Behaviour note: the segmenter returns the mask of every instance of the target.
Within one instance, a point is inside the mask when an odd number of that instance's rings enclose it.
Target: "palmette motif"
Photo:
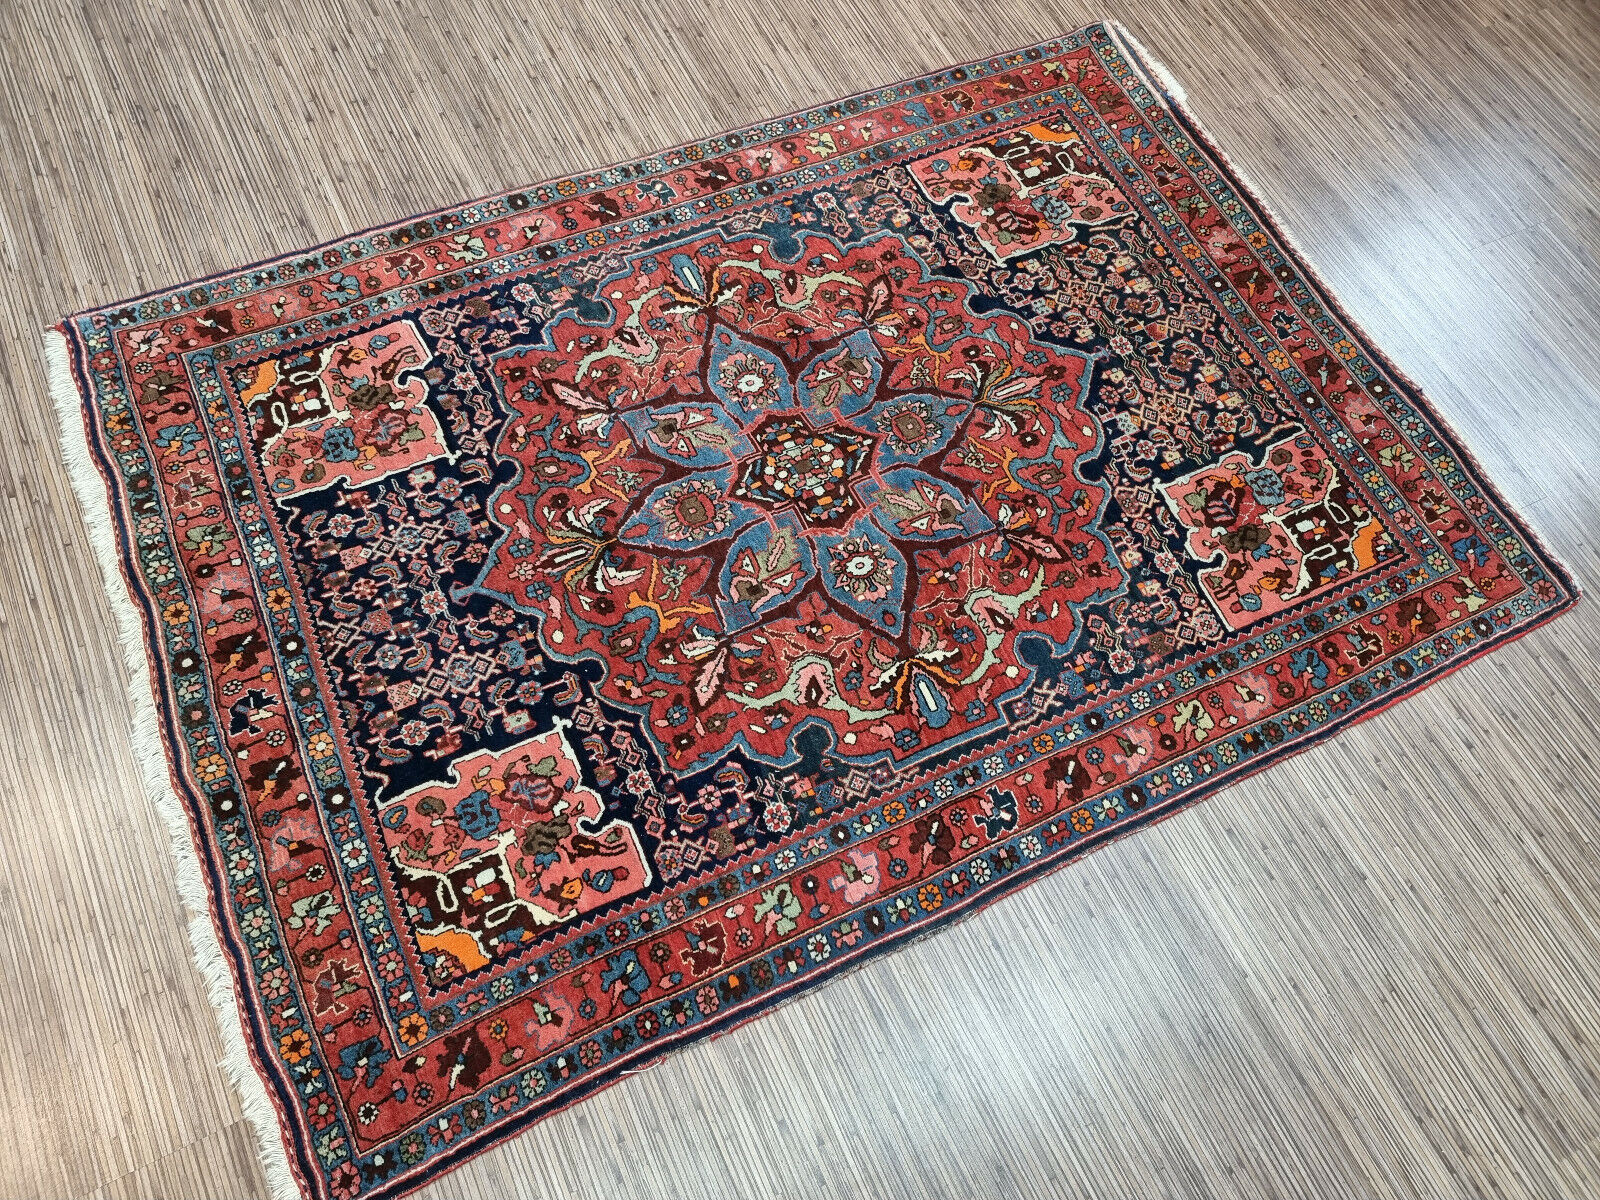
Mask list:
[[[134,593],[144,609],[165,723],[264,1081],[280,1112],[292,1169],[310,1196],[393,1195],[686,1040],[728,1026],[843,965],[928,928],[1378,707],[1569,605],[1576,596],[1416,395],[1350,326],[1182,115],[1171,110],[1104,26],[620,166],[484,201],[66,322]]]

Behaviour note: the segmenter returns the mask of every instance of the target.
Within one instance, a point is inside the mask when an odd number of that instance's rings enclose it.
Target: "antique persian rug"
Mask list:
[[[521,189],[70,318],[50,338],[65,445],[138,670],[153,684],[136,732],[152,790],[181,830],[198,954],[223,1012],[232,1063],[279,1195],[393,1197],[689,1041],[723,1030],[1376,711],[1572,605],[1576,591],[1421,396],[1350,321],[1125,34],[1101,26],[608,168]]]

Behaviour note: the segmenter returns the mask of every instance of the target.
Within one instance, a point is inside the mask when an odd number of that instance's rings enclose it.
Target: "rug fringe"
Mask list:
[[[1153,89],[1164,94],[1181,105],[1187,105],[1187,93],[1164,64],[1148,51],[1127,27],[1118,22],[1109,20],[1102,23],[1125,51],[1124,57],[1149,77],[1150,82],[1159,85]]]
[[[43,333],[51,396],[59,423],[60,449],[116,622],[132,716],[131,744],[145,792],[165,820],[180,899],[188,911],[188,932],[195,963],[204,981],[225,1049],[222,1067],[253,1130],[270,1200],[299,1200],[304,1195],[288,1160],[276,1109],[255,1066],[246,1040],[239,998],[219,942],[189,816],[173,790],[141,621],[124,578],[106,484],[89,451],[83,401],[75,380],[67,338],[59,327]]]

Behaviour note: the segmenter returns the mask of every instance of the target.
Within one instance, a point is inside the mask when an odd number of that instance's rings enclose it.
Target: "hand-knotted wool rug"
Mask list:
[[[1374,712],[1570,606],[1576,591],[1418,393],[1354,326],[1125,34],[1102,26],[619,165],[504,194],[67,319],[51,337],[67,455],[119,608],[134,668],[153,683],[135,731],[151,788],[176,822],[198,954],[223,1015],[232,1066],[279,1195],[393,1197],[682,1044],[729,1027]]]

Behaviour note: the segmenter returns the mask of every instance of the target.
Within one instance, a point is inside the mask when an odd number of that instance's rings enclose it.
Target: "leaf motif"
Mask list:
[[[888,308],[892,295],[890,284],[886,275],[880,275],[868,285],[863,321],[870,324]]]
[[[1009,540],[1026,550],[1038,559],[1049,561],[1061,561],[1065,557],[1062,551],[1054,542],[1035,532],[1026,530],[1008,532]]]
[[[723,646],[696,674],[694,685],[694,694],[698,705],[703,708],[709,705],[714,698],[726,673],[728,658],[728,650]]]
[[[560,401],[581,411],[593,412],[606,410],[606,406],[603,402],[560,380],[550,380],[549,385],[551,390]]]

